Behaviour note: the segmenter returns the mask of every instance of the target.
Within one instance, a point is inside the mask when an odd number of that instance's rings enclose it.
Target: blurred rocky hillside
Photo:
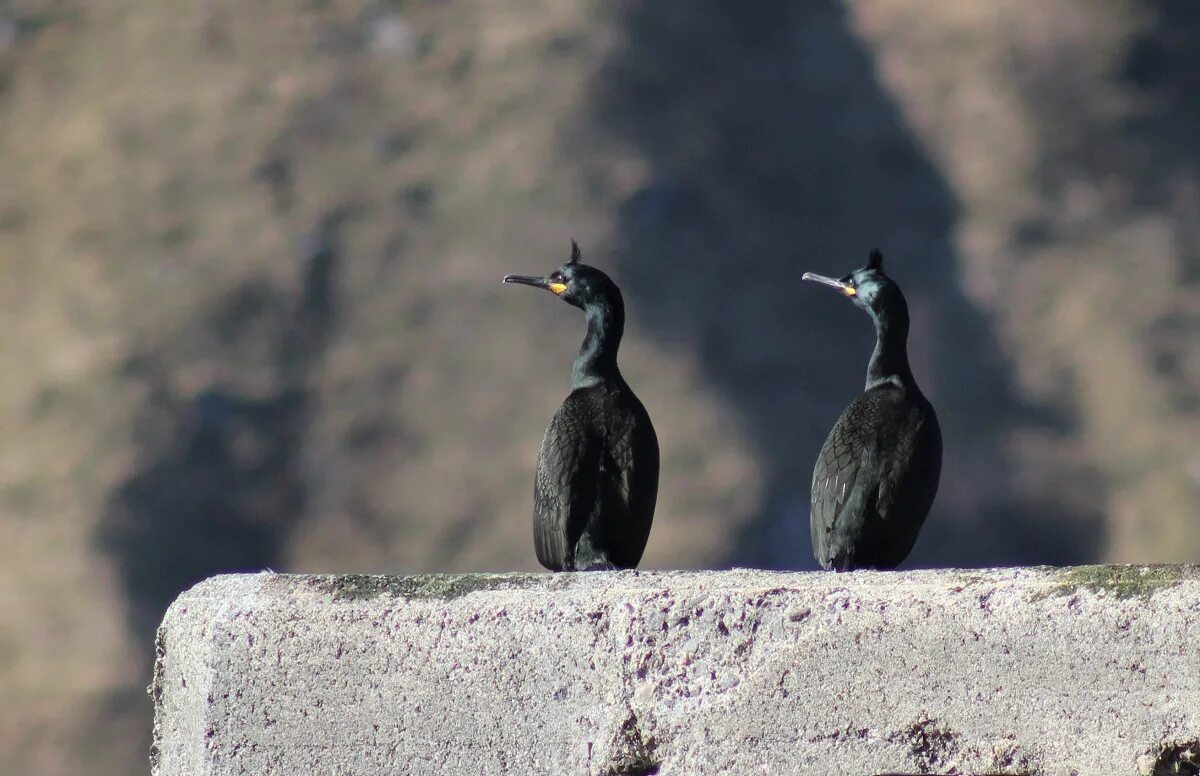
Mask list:
[[[565,394],[584,323],[577,311],[531,289],[500,286],[503,274],[546,272],[566,258],[571,237],[625,289],[629,318],[622,368],[653,416],[662,443],[663,481],[646,567],[810,567],[806,493],[817,448],[843,406],[860,387],[872,339],[868,320],[847,303],[799,279],[805,270],[842,274],[879,246],[912,307],[914,370],[941,415],[947,454],[940,495],[910,566],[1190,561],[1200,556],[1200,162],[1200,3],[1142,0],[980,3],[870,0],[741,3],[572,0],[197,0],[193,2],[0,0],[0,689],[0,775],[142,773],[149,734],[148,671],[154,626],[175,593],[209,574],[231,570],[387,572],[535,569],[529,530],[533,459],[546,422]]]

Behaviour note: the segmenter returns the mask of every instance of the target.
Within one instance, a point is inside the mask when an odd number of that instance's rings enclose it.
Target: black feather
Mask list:
[[[915,382],[907,357],[908,308],[900,288],[882,272],[882,255],[875,249],[866,267],[849,276],[855,287],[854,303],[870,315],[876,327],[876,346],[868,365],[865,391],[851,402],[825,440],[812,473],[810,529],[814,554],[822,567],[842,571],[863,568],[894,568],[908,556],[934,500],[940,479],[942,442],[936,413]]]
[[[555,294],[568,303],[585,310],[588,330],[572,370],[572,391],[550,421],[540,448],[534,490],[533,520],[535,551],[543,566],[559,572],[637,567],[647,542],[656,505],[659,469],[659,442],[647,411],[621,375],[616,359],[624,327],[624,301],[618,288],[604,272],[581,263],[578,245],[572,240],[572,259],[555,273],[568,288]],[[540,280],[519,275],[522,280]]]
[[[865,392],[852,402],[835,425],[818,456],[811,487],[811,535],[815,557],[824,568],[842,571],[860,568],[893,568],[908,557],[937,491],[941,460],[941,437],[935,413],[924,397],[912,397],[896,385],[886,384]]]
[[[541,445],[534,488],[534,530],[536,555],[543,566],[554,571],[606,568],[636,568],[647,542],[656,502],[659,462],[657,438],[646,410],[627,387],[604,383],[573,391],[553,417]]]

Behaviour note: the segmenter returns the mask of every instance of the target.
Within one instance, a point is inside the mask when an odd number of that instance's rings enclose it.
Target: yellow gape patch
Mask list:
[[[853,296],[857,295],[857,289],[851,286],[847,286],[843,288],[843,293],[847,296]]]
[[[552,292],[557,295],[561,295],[567,289],[567,285],[562,283],[550,283],[547,288]]]

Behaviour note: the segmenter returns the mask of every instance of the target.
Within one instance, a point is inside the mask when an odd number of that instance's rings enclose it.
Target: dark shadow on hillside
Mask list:
[[[1196,129],[1200,124],[1200,3],[1179,3],[1168,0],[1144,0],[1141,4],[1155,19],[1129,49],[1120,73],[1126,84],[1139,92],[1142,99],[1135,119],[1122,126],[1123,137],[1135,144],[1139,152],[1127,162],[1127,174],[1136,184],[1137,204],[1160,208],[1174,200],[1184,205],[1176,215],[1177,236],[1184,246],[1181,280],[1189,285],[1200,285],[1200,220],[1195,217],[1195,200],[1180,197],[1169,183],[1182,179],[1195,186],[1200,179],[1200,143],[1196,143]],[[1194,389],[1182,401],[1195,409],[1196,399]]]
[[[724,559],[726,563],[786,568],[812,568],[808,534],[808,491],[813,461],[828,429],[861,386],[873,336],[867,319],[843,300],[800,279],[805,270],[839,274],[863,264],[869,248],[879,246],[908,297],[914,321],[910,347],[916,374],[940,412],[947,453],[939,499],[909,565],[932,566],[1088,562],[1097,558],[1104,541],[1095,515],[1065,521],[1064,508],[1021,495],[1003,445],[1005,434],[1023,424],[1062,429],[1067,421],[1020,404],[985,317],[962,293],[951,236],[957,207],[945,181],[918,147],[837,2],[731,4],[706,0],[685,4],[625,3],[624,38],[596,79],[594,122],[636,148],[652,165],[648,183],[626,201],[619,218],[618,259],[634,327],[696,354],[710,384],[739,412],[768,468],[768,503]],[[604,186],[604,170],[594,170],[596,186]]]
[[[1147,0],[1142,4],[1155,13],[1156,23],[1146,29],[1130,50],[1121,75],[1144,96],[1142,113],[1124,129],[1125,137],[1137,143],[1140,153],[1131,166],[1139,203],[1160,208],[1175,196],[1175,236],[1182,248],[1179,281],[1194,288],[1200,286],[1200,219],[1196,218],[1197,199],[1176,196],[1179,182],[1200,192],[1200,143],[1196,143],[1196,128],[1200,126],[1200,3],[1175,3],[1168,0]],[[1174,310],[1165,312],[1157,322],[1152,341],[1154,369],[1172,386],[1172,405],[1182,415],[1200,413],[1200,392],[1195,391],[1194,375],[1200,371],[1200,354],[1194,345],[1200,324],[1200,310],[1193,309],[1190,313]]]
[[[333,306],[338,262],[337,234],[345,213],[335,211],[318,226],[303,245],[304,285],[298,300],[290,300],[267,283],[250,281],[232,291],[217,309],[126,364],[127,378],[141,384],[148,395],[134,429],[141,453],[133,473],[111,495],[96,538],[102,549],[114,558],[124,590],[129,627],[148,655],[155,629],[167,606],[178,593],[212,574],[275,568],[292,530],[304,516],[305,491],[300,458],[311,408],[307,377],[320,365],[337,312]],[[207,387],[182,395],[175,373],[193,366],[195,361],[233,363],[235,378],[253,373],[266,388],[261,394],[230,387],[217,378]]]

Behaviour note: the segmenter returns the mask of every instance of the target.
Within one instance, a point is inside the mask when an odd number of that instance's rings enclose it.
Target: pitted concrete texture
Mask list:
[[[153,693],[156,702],[154,772],[160,776],[224,774],[518,774],[673,775],[714,774],[1030,774],[1094,776],[1196,774],[1200,753],[1200,574],[1196,567],[1098,567],[832,574],[759,572],[527,574],[402,577],[247,575],[215,577],[179,596],[160,629]]]

